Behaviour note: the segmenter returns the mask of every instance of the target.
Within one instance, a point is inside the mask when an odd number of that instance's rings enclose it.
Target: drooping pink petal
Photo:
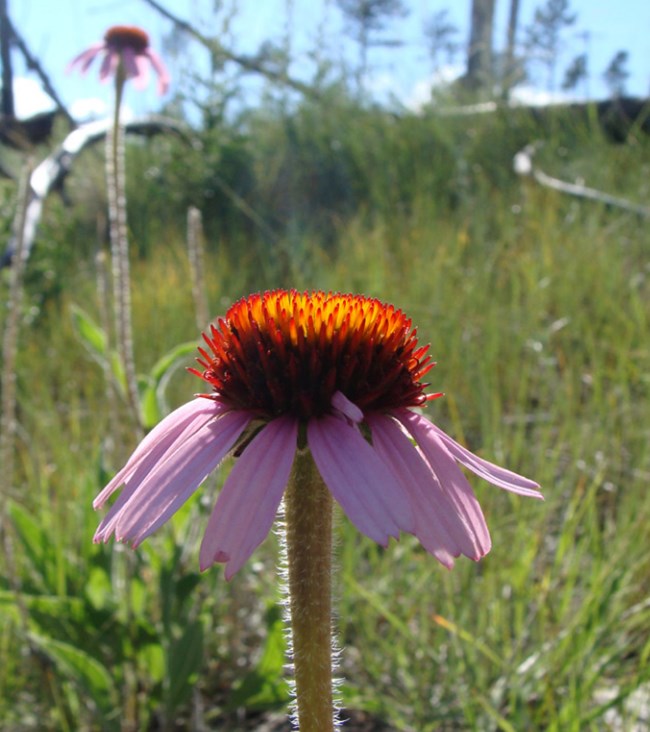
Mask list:
[[[138,86],[141,69],[138,63],[138,59],[139,55],[130,46],[125,46],[121,51],[121,58],[124,68],[126,78],[133,79],[137,88],[141,89],[144,87]]]
[[[393,419],[383,415],[369,415],[366,420],[371,429],[373,446],[385,462],[401,481],[412,500],[416,524],[415,534],[426,550],[432,554],[447,568],[453,567],[453,559],[462,553],[472,559],[480,558],[476,551],[474,538],[424,457],[412,443]]]
[[[479,558],[488,553],[491,547],[491,540],[481,507],[469,483],[434,430],[431,422],[425,418],[408,409],[397,409],[393,414],[406,428],[415,440],[439,481],[474,540],[475,548],[474,558]]]
[[[455,441],[448,435],[436,426],[431,426],[452,455],[462,464],[477,475],[491,483],[506,490],[525,496],[543,499],[537,483],[525,477],[494,464],[475,455]]]
[[[408,496],[401,485],[359,431],[340,418],[327,415],[309,420],[307,431],[308,444],[317,467],[329,490],[358,529],[381,545],[386,546],[390,536],[398,538],[400,529],[412,533],[415,529],[415,521]]]
[[[106,501],[138,468],[143,467],[143,476],[150,471],[161,456],[173,450],[207,422],[223,413],[227,408],[224,404],[216,400],[198,397],[169,414],[153,429],[149,432],[135,450],[125,465],[98,495],[92,504],[95,509],[101,508]],[[136,477],[135,484],[139,482]]]
[[[239,457],[225,483],[210,517],[200,550],[200,569],[204,570],[216,562],[226,562],[225,576],[228,580],[236,573],[267,536],[272,525],[289,477],[297,445],[298,421],[292,417],[285,416],[273,420],[263,427]]]
[[[250,419],[244,412],[227,412],[218,419],[211,420],[189,435],[185,440],[175,443],[173,448],[153,459],[150,454],[126,482],[124,489],[98,527],[94,538],[94,542],[107,541],[113,532],[119,540],[129,540],[137,544],[170,517],[195,490],[224,457],[232,447]]]
[[[166,67],[159,55],[152,48],[147,48],[144,53],[149,59],[158,77],[157,93],[162,97],[168,90],[170,82],[170,76]]]
[[[109,48],[101,64],[99,76],[101,82],[105,82],[114,75],[119,64],[120,58],[120,53]]]
[[[111,521],[116,538],[120,541],[131,541],[135,546],[170,517],[189,497],[232,448],[251,418],[246,412],[231,411],[209,422],[193,434],[173,451],[163,456],[140,482],[124,505],[116,512],[115,521]]]
[[[79,66],[81,75],[85,74],[94,60],[102,51],[106,49],[106,43],[102,41],[94,44],[79,54],[70,61],[66,68],[66,73],[70,73],[75,67]]]
[[[149,59],[143,54],[135,54],[134,61],[137,68],[137,72],[133,77],[133,82],[136,89],[141,90],[145,89],[149,82]]]

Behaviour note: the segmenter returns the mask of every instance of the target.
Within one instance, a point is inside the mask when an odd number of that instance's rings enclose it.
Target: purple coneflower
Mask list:
[[[434,365],[403,312],[378,300],[356,295],[277,290],[240,299],[203,337],[208,348],[199,348],[201,370],[190,369],[213,387],[213,393],[200,395],[169,415],[144,439],[123,468],[99,494],[93,505],[99,509],[120,486],[124,488],[95,533],[95,542],[107,541],[111,535],[136,547],[183,505],[207,476],[232,451],[238,457],[216,501],[200,549],[200,564],[202,571],[216,562],[226,563],[226,578],[232,577],[268,535],[286,487],[296,452],[308,449],[327,488],[359,530],[383,546],[402,531],[414,534],[428,552],[449,568],[460,554],[477,561],[491,549],[490,537],[481,508],[457,462],[498,487],[526,496],[541,498],[537,483],[475,456],[414,409],[441,394],[426,394],[422,379]]]
[[[137,89],[146,88],[149,76],[149,63],[154,69],[158,78],[158,93],[164,96],[169,86],[170,79],[167,69],[158,54],[150,47],[148,34],[137,26],[113,26],[106,31],[103,41],[94,44],[74,58],[68,66],[68,71],[78,66],[82,74],[86,72],[96,57],[104,54],[100,70],[100,80],[105,81],[116,74],[121,61],[125,78],[132,79]]]

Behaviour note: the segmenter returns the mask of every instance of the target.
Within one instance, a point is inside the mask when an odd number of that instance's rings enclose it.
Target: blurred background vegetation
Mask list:
[[[233,300],[259,289],[286,287],[362,292],[394,303],[412,317],[437,363],[431,387],[447,394],[428,408],[432,420],[481,455],[539,480],[546,503],[526,502],[473,480],[493,536],[494,550],[479,564],[462,560],[448,573],[407,536],[384,550],[356,532],[344,517],[338,523],[338,614],[342,705],[371,715],[365,730],[642,730],[647,722],[650,699],[650,492],[650,233],[643,214],[559,193],[513,171],[513,157],[527,145],[539,142],[534,162],[549,175],[611,193],[641,207],[650,199],[650,145],[642,118],[623,120],[614,141],[595,104],[534,110],[496,105],[492,112],[452,113],[457,106],[486,100],[486,87],[452,89],[419,114],[381,108],[359,94],[359,72],[290,100],[277,79],[256,105],[225,111],[241,81],[216,76],[194,101],[201,120],[182,118],[195,90],[190,86],[164,110],[183,133],[127,138],[127,199],[131,243],[136,363],[153,421],[201,388],[182,367],[193,362],[184,343],[199,343],[186,242],[188,208],[202,212],[205,282],[211,316],[221,315]],[[198,543],[228,465],[206,482],[180,514],[136,551],[91,543],[98,520],[91,501],[136,444],[106,336],[106,208],[101,144],[83,150],[65,181],[64,195],[49,195],[21,286],[21,301],[9,299],[11,267],[2,271],[0,329],[17,313],[19,330],[15,375],[17,430],[3,478],[0,582],[0,728],[10,730],[257,730],[288,705],[274,535],[229,584],[218,568],[198,574]],[[68,132],[59,119],[49,140],[27,150],[3,149],[5,163],[16,170],[49,154]],[[0,180],[0,229],[7,242],[21,200],[15,179]]]

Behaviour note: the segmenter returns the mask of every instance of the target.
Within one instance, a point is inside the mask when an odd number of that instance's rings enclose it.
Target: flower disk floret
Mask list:
[[[233,305],[204,338],[209,350],[200,349],[203,372],[193,371],[209,383],[219,397],[236,408],[251,410],[267,420],[287,413],[304,420],[330,413],[333,395],[339,391],[362,410],[379,410],[422,405],[427,399],[421,379],[433,366],[427,354],[428,346],[418,347],[415,329],[402,311],[373,299],[360,296],[315,292],[275,291],[246,297]]]
[[[518,494],[541,498],[537,483],[472,454],[414,409],[439,394],[426,395],[422,379],[432,368],[427,346],[419,346],[415,329],[400,310],[370,298],[355,295],[277,290],[240,299],[204,336],[207,348],[201,348],[198,375],[213,387],[213,393],[201,395],[166,417],[142,442],[125,465],[97,497],[95,507],[101,507],[120,486],[124,488],[95,533],[95,541],[107,541],[111,535],[136,546],[171,517],[224,458],[235,449],[238,456],[212,511],[199,552],[202,570],[217,562],[225,563],[227,579],[241,567],[267,535],[273,523],[298,449],[308,449],[330,493],[361,532],[384,546],[403,531],[415,535],[427,551],[449,568],[461,554],[477,561],[491,549],[490,537],[481,508],[458,463],[495,485]]]

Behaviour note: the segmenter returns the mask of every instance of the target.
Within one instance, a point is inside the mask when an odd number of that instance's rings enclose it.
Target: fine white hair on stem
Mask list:
[[[285,504],[284,499],[280,505],[274,526],[275,531],[278,537],[279,555],[278,560],[278,573],[286,643],[287,662],[285,666],[285,670],[289,683],[291,699],[290,712],[290,717],[294,730],[300,730],[299,724],[294,673],[292,628],[291,619],[288,551],[285,513]],[[340,717],[341,704],[340,699],[340,688],[344,679],[335,675],[338,668],[341,655],[341,649],[336,640],[336,613],[335,609],[337,597],[334,588],[334,582],[332,582],[332,614],[330,634],[331,638],[331,659],[333,702],[333,728],[335,732],[340,729],[341,722]],[[333,564],[336,554],[336,539],[333,531],[332,554]],[[335,573],[333,565],[331,576],[334,577]]]

